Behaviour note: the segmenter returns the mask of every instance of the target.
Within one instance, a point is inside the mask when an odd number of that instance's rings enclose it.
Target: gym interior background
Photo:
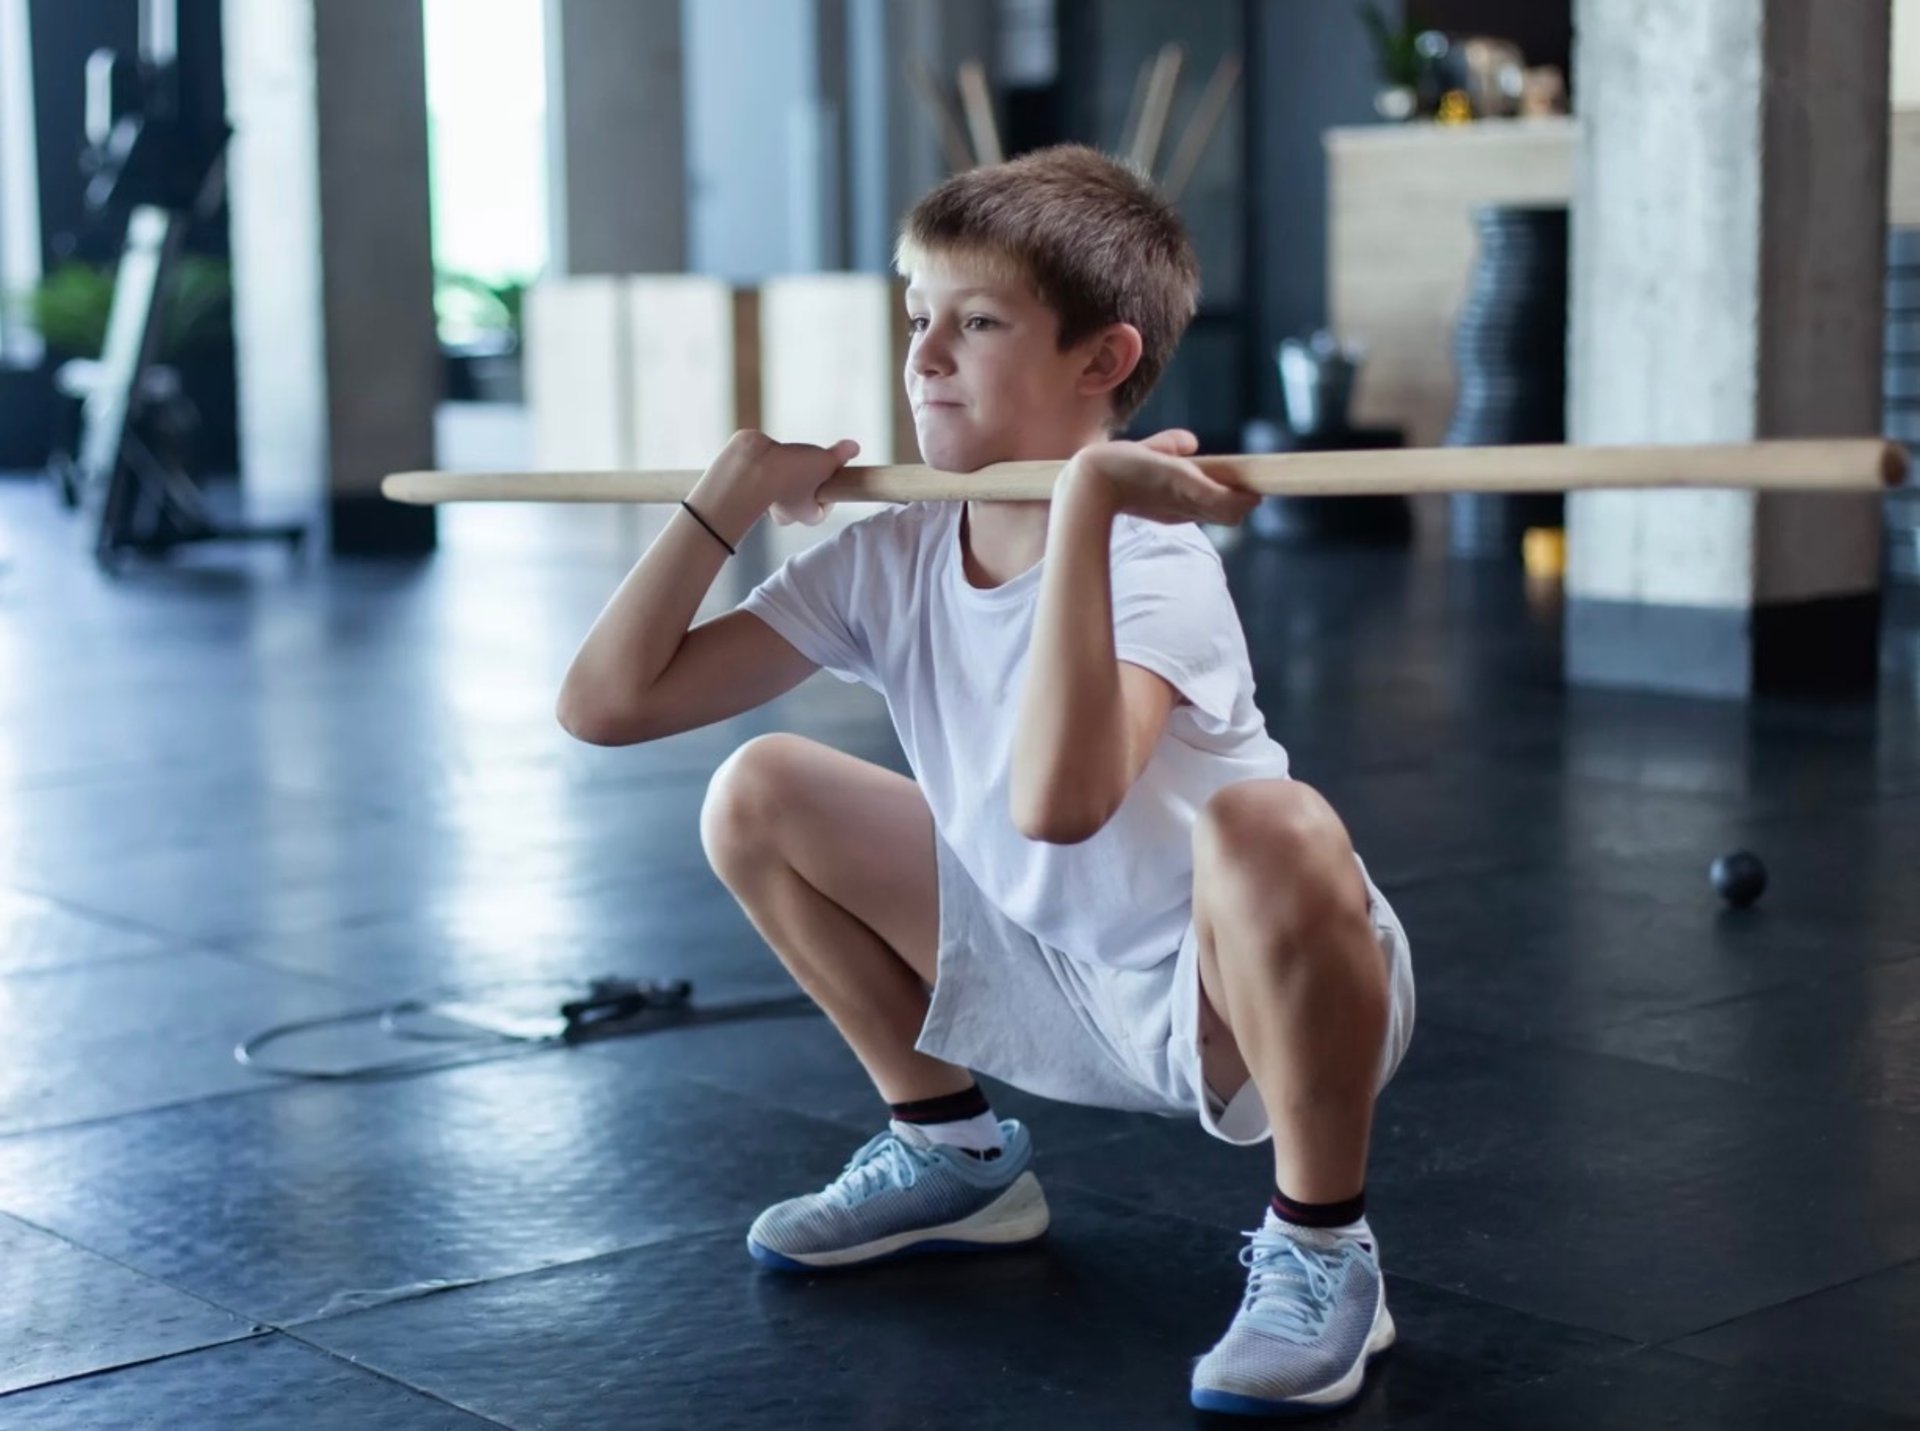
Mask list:
[[[758,712],[654,745],[595,750],[557,728],[553,694],[577,641],[662,519],[643,507],[399,507],[377,491],[391,470],[700,465],[741,422],[902,461],[891,236],[905,206],[954,167],[1067,139],[1141,155],[1179,201],[1204,267],[1200,316],[1139,426],[1191,425],[1209,452],[1875,434],[1920,441],[1920,3],[1893,0],[710,0],[0,0],[0,1426],[1186,1425],[1183,1373],[1235,1296],[1228,1257],[1262,1183],[1259,1164],[1168,1121],[992,1094],[1034,1129],[1057,1220],[1044,1252],[792,1285],[755,1276],[738,1243],[766,1200],[825,1180],[880,1114],[872,1089],[707,868],[696,826],[706,780],[752,734],[789,729],[904,769],[874,694],[818,678]],[[1734,493],[1267,501],[1241,529],[1217,530],[1273,733],[1341,812],[1412,935],[1421,1017],[1407,1064],[1381,1102],[1369,1181],[1402,1339],[1346,1420],[1413,1427],[1920,1425],[1920,523],[1907,488],[1879,500]],[[862,515],[843,507],[823,529],[757,529],[704,608],[724,611],[781,558]],[[1759,899],[1708,871],[1738,850],[1765,862]],[[985,116],[956,77],[973,63],[986,80]]]

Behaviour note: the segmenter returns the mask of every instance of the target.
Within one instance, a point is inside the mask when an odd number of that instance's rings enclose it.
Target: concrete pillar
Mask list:
[[[894,89],[891,96],[892,127],[888,160],[896,223],[919,197],[947,176],[948,168],[935,130],[905,78],[904,66],[913,60],[925,64],[939,83],[951,92],[959,64],[976,59],[987,67],[990,80],[995,79],[1000,30],[996,0],[892,0],[887,9]]]
[[[1920,106],[1920,0],[1893,0],[1891,86],[1890,102],[1894,108],[1909,108]]]
[[[546,0],[549,139],[550,272],[556,276],[681,271],[687,267],[688,198],[682,0]],[[749,101],[744,88],[729,96],[736,107]],[[733,42],[744,45],[752,39],[750,32],[735,31]]]
[[[1889,64],[1889,0],[1578,0],[1575,68],[1581,132],[1573,216],[1568,430],[1576,443],[1738,441],[1770,437],[1873,434],[1879,429]],[[1579,494],[1570,502],[1566,657],[1570,681],[1718,695],[1871,686],[1877,673],[1879,499],[1709,493]]]
[[[993,86],[1010,77],[1002,52],[1006,30],[1000,18],[1000,0],[845,0],[847,151],[847,266],[863,273],[892,273],[893,245],[905,212],[947,175],[947,156],[908,74],[908,64],[919,62],[950,89],[956,67],[966,59],[984,62]]]
[[[423,30],[420,6],[384,0],[225,0],[225,73],[233,135],[228,164],[243,487],[252,512],[326,517],[335,552],[420,551],[434,544],[433,509],[399,506],[381,498],[377,484],[386,472],[434,466],[434,412],[443,385],[433,312]]]
[[[40,194],[37,171],[33,76],[27,0],[0,0],[0,366],[37,367],[44,353],[40,339],[5,296],[28,292],[42,275]]]

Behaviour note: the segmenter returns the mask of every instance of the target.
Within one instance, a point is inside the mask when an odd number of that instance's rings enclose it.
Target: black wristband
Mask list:
[[[727,551],[731,555],[737,555],[736,549],[726,541],[708,521],[683,498],[679,504],[716,539]]]

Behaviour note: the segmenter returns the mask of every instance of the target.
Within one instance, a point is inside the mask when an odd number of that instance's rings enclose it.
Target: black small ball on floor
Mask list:
[[[1765,890],[1768,880],[1766,867],[1759,857],[1751,852],[1742,850],[1721,856],[1714,861],[1710,869],[1710,879],[1713,886],[1723,899],[1736,908],[1745,908],[1757,901]]]

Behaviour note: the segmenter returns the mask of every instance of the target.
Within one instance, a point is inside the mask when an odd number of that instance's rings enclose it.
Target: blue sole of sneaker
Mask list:
[[[1320,1416],[1349,1405],[1359,1395],[1338,1403],[1308,1404],[1267,1400],[1211,1390],[1194,1390],[1190,1402],[1197,1409],[1219,1413],[1273,1418],[1280,1417],[1302,1418]]]
[[[1038,1238],[1016,1243],[984,1243],[955,1240],[935,1240],[911,1244],[888,1253],[856,1262],[819,1266],[800,1262],[773,1251],[749,1238],[747,1242],[748,1251],[755,1262],[772,1270],[789,1273],[831,1273],[858,1267],[866,1267],[928,1253],[957,1254],[991,1252],[1032,1245]]]

